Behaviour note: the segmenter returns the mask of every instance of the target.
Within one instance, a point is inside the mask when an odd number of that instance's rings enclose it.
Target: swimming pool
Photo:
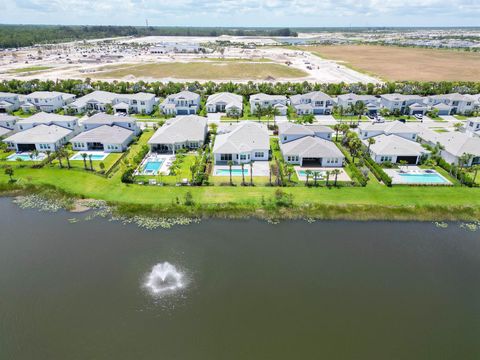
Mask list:
[[[449,181],[439,174],[435,172],[425,172],[421,173],[398,173],[402,183],[415,184],[449,184]]]
[[[83,152],[79,152],[69,159],[74,161],[77,160],[83,160],[83,158],[82,154],[86,153],[87,154],[87,158],[85,159],[89,160],[91,155],[92,162],[93,161],[101,161],[105,159],[109,154],[107,153],[101,153]]]
[[[7,161],[18,161],[19,158],[21,162],[22,161],[41,161],[46,158],[46,155],[44,153],[40,153],[35,157],[31,158],[30,153],[14,153],[16,154],[12,154],[7,157]]]
[[[147,160],[144,165],[142,172],[143,175],[157,175],[162,166],[164,162],[163,158],[162,160]]]
[[[215,171],[215,175],[218,176],[230,176],[230,170],[228,169],[216,169]],[[231,174],[232,172],[232,176],[242,176],[242,169],[232,169]],[[248,169],[244,169],[244,175],[248,175],[249,173]]]
[[[308,170],[298,170],[297,172],[298,176],[306,178],[307,174],[306,171]],[[318,174],[317,179],[320,179],[324,177],[325,173],[324,171],[317,171],[319,172],[319,176]],[[312,172],[309,176],[309,178],[313,178],[314,176],[313,170],[311,170]]]

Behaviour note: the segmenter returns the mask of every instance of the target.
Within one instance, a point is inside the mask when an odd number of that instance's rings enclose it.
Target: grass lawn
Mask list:
[[[10,70],[9,73],[19,73],[32,72],[46,70],[53,68],[49,66],[29,66],[31,67],[26,67],[14,69]]]
[[[191,179],[191,173],[190,168],[193,164],[197,155],[189,154],[184,157],[179,169],[175,175],[169,175],[147,176],[136,176],[134,181],[142,181],[148,183],[149,180],[154,179],[159,183],[163,183],[169,185],[174,185],[182,182],[182,180],[186,178],[189,182]]]
[[[335,114],[332,114],[332,117],[337,120],[341,122],[343,121],[348,122],[354,121],[358,121],[358,115],[347,115],[339,116]],[[360,122],[366,122],[371,121],[367,116],[361,116]]]
[[[104,160],[100,161],[92,160],[93,167],[95,171],[100,171],[100,163],[104,163],[105,167],[105,171],[108,171],[116,162],[122,155],[122,153],[110,153]],[[70,163],[72,168],[84,169],[84,160],[71,160]],[[76,152],[72,150],[69,154],[69,159],[77,153],[82,153],[82,151]],[[90,163],[88,157],[86,159],[87,168],[90,169]],[[55,159],[53,162],[54,165],[59,165],[58,159]],[[67,167],[67,163],[65,159],[62,159],[62,164]]]
[[[306,77],[308,74],[301,70],[289,67],[285,65],[270,63],[258,63],[219,61],[213,61],[209,62],[195,62],[183,63],[179,62],[165,63],[155,63],[136,65],[127,64],[123,65],[111,65],[102,67],[100,71],[89,75],[89,77],[110,79],[113,78],[117,79],[127,76],[141,77],[158,79],[165,78],[188,79],[211,80],[229,80],[242,79],[263,80],[269,77],[277,78],[286,78],[290,79]]]
[[[386,80],[399,81],[480,81],[480,53],[437,49],[427,49],[389,46],[367,45],[325,45],[323,46],[308,46],[296,47],[302,50],[311,52],[323,58],[339,61],[355,70],[374,75]]]

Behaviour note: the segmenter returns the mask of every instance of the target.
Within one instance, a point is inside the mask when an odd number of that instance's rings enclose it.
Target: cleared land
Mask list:
[[[164,78],[190,79],[213,80],[245,79],[260,80],[270,77],[276,78],[295,78],[309,76],[306,72],[280,64],[266,63],[236,62],[226,61],[210,62],[164,63],[155,63],[139,65],[135,65],[107,66],[100,69],[101,71],[89,75],[90,77],[101,78],[122,78],[127,76],[131,76],[139,78],[155,78],[159,79]]]
[[[374,75],[386,80],[394,80],[401,81],[405,80],[418,81],[480,81],[480,53],[475,53],[446,50],[410,48],[387,46],[353,45],[341,45],[339,46],[309,46],[301,47],[302,50],[309,51],[323,58],[335,60],[358,71]]]
[[[20,73],[31,72],[47,70],[51,69],[53,67],[47,66],[33,66],[29,67],[18,68],[8,71],[11,73]]]

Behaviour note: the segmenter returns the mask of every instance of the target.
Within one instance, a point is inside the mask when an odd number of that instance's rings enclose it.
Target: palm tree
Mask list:
[[[46,151],[47,157],[47,163],[51,164],[50,163],[51,161],[50,159],[51,151],[49,150]]]
[[[474,185],[476,182],[476,181],[478,170],[480,170],[480,165],[475,165],[470,168],[470,171],[474,173],[473,182]]]
[[[7,166],[9,167],[6,167],[4,172],[5,174],[5,175],[9,176],[10,180],[10,182],[13,182],[13,178],[14,172],[13,168],[11,166]]]
[[[320,175],[320,172],[318,171],[313,171],[314,184],[315,188],[317,185],[317,181]]]
[[[332,175],[333,173],[335,177],[334,180],[334,185],[336,188],[337,184],[337,180],[339,173],[340,175],[340,171],[339,169],[335,169],[332,171]]]
[[[87,155],[86,153],[82,153],[81,155],[83,159],[84,163],[84,169],[87,170],[87,165],[86,161]]]
[[[62,159],[63,153],[62,155],[61,149],[58,149],[56,153],[57,155],[57,157],[59,161],[59,167],[62,168],[63,168]]]
[[[89,154],[88,158],[89,157],[90,169],[91,171],[95,170],[93,169],[92,154]]]
[[[250,164],[250,185],[253,186],[253,161],[251,161]]]
[[[291,165],[287,165],[286,169],[285,170],[288,177],[289,184],[291,181],[291,176],[293,175],[294,171],[293,167]]]
[[[244,163],[241,164],[242,176],[242,186],[245,186],[245,182],[244,167]]]
[[[331,172],[332,171],[328,171],[327,169],[326,174],[326,185],[328,188],[329,184],[329,180]]]
[[[358,117],[360,121],[362,114],[363,116],[366,110],[366,106],[364,102],[362,101],[357,101],[355,105],[355,110],[358,116]]]
[[[358,153],[358,152],[361,148],[362,144],[360,140],[357,138],[353,138],[355,139],[351,139],[348,144],[349,146],[352,157],[352,163],[355,163],[355,157]]]
[[[230,183],[230,185],[233,185],[232,176],[232,171],[233,161],[231,160],[230,159],[227,163],[227,164],[229,167]]]
[[[191,181],[193,184],[195,176],[196,168],[197,167],[196,162],[194,163],[190,166],[191,177]]]
[[[61,150],[65,157],[67,162],[67,165],[68,169],[71,169],[71,166],[68,152],[63,148]]]
[[[305,185],[308,186],[308,184],[309,178],[312,173],[312,171],[310,170],[306,170],[305,172],[306,176],[306,180]]]
[[[471,157],[472,159],[474,155],[469,153],[464,153],[460,156],[459,161],[459,165],[462,170],[465,166],[468,166],[468,162],[469,164]]]
[[[335,141],[338,141],[338,134],[340,130],[341,132],[341,124],[337,123],[333,126],[333,130],[336,132],[336,136]]]
[[[369,155],[370,151],[370,146],[376,143],[376,141],[373,137],[369,137],[371,138],[368,138],[367,142],[368,142],[367,152]]]

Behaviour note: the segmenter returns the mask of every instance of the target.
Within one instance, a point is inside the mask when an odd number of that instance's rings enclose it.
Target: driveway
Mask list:
[[[318,124],[325,125],[333,125],[337,124],[337,122],[335,118],[331,115],[315,115],[315,119]]]
[[[207,121],[209,124],[212,123],[220,124],[221,120],[221,116],[223,116],[226,114],[224,113],[208,113],[207,116]]]

